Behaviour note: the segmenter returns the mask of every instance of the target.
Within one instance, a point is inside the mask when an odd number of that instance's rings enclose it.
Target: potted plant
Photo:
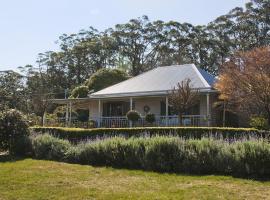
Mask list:
[[[156,120],[155,115],[156,114],[148,113],[145,117],[146,122],[152,125],[153,125],[153,124]]]
[[[139,113],[135,110],[131,110],[129,111],[128,111],[126,115],[127,119],[131,122],[130,125],[131,127],[133,123],[134,125],[141,117]]]

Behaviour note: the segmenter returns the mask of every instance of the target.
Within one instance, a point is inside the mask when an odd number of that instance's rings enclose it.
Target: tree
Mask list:
[[[123,71],[116,69],[101,69],[92,75],[85,83],[86,86],[88,86],[90,93],[91,91],[95,91],[95,92],[104,88],[120,82],[126,80],[128,77],[128,75]]]
[[[83,86],[79,86],[73,89],[71,93],[71,98],[85,98],[89,95],[88,94],[89,91],[87,86],[81,85]]]
[[[26,111],[26,107],[25,88],[23,82],[24,80],[22,75],[16,72],[12,71],[2,71],[4,72],[0,72],[0,106],[3,107],[20,109],[21,110]]]
[[[49,99],[51,99],[55,97],[57,97],[54,92],[55,87],[51,81],[50,74],[48,71],[48,69],[44,69],[41,64],[40,64],[38,68],[32,67],[34,66],[29,65],[24,68],[26,75],[27,79],[26,80],[26,87],[27,97],[30,101],[30,105],[28,105],[28,110],[30,110],[40,117],[42,117],[42,121],[44,122],[44,114],[47,112],[51,105]]]
[[[130,65],[129,71],[130,75],[134,76],[138,75],[143,72],[152,68],[155,67],[156,61],[155,63],[156,57],[156,47],[160,44],[160,40],[157,40],[156,36],[158,32],[156,31],[161,27],[159,22],[154,24],[150,22],[147,16],[143,16],[142,18],[135,19],[131,19],[128,23],[124,24],[117,24],[112,32],[112,35],[116,40],[119,47],[118,52],[121,57],[125,58],[126,62]]]
[[[191,84],[191,80],[189,79],[182,81],[177,84],[177,87],[174,87],[168,96],[169,104],[172,106],[173,110],[177,112],[178,113],[180,125],[182,125],[182,117],[183,113],[187,111],[190,108],[197,104],[199,100],[199,93],[197,89],[193,89]]]
[[[223,69],[216,87],[220,92],[227,100],[232,102],[237,103],[239,110],[245,112],[249,114],[264,114],[267,118],[270,124],[270,60],[270,46],[266,47],[256,48],[250,51],[244,52],[237,52],[229,61],[224,64]]]

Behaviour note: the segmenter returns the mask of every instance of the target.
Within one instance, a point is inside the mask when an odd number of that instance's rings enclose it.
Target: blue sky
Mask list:
[[[129,19],[139,17],[143,15],[148,15],[151,20],[159,19],[165,21],[173,20],[181,22],[188,22],[194,24],[206,24],[217,17],[228,12],[228,11],[237,6],[243,6],[249,0],[2,0],[0,3],[0,70],[15,69],[19,66],[23,66],[27,64],[34,64],[38,53],[50,50],[57,50],[58,46],[54,43],[60,35],[64,33],[75,33],[82,29],[91,26],[101,30],[111,27],[118,23],[126,23]]]

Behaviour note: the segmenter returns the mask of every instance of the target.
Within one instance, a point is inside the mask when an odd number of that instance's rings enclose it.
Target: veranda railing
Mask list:
[[[71,121],[66,122],[66,118],[60,118],[57,120],[45,120],[47,121],[46,125],[49,126],[63,126],[88,128],[97,127],[99,124],[99,127],[112,128],[130,127],[130,123],[126,117],[127,116],[115,116],[111,117],[107,117],[95,118],[90,119],[91,121],[84,122],[80,122],[77,118],[72,118]],[[137,122],[132,124],[133,127],[157,126],[165,127],[166,126],[178,126],[180,125],[180,121],[178,116],[176,115],[173,115],[169,116],[156,116],[156,121],[152,124],[147,123],[145,119],[145,116],[142,116],[140,120]],[[183,115],[182,117],[182,121],[181,126],[207,126],[207,117],[204,115]]]

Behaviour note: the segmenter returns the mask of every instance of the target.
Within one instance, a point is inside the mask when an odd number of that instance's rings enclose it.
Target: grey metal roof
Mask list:
[[[169,91],[174,87],[180,82],[186,79],[190,79],[192,87],[197,89],[204,90],[211,90],[214,82],[215,78],[202,69],[198,68],[193,64],[186,64],[184,65],[178,65],[159,67],[127,80],[111,86],[96,92],[90,95],[90,98],[120,97],[125,96],[137,96],[158,95],[165,94]]]

